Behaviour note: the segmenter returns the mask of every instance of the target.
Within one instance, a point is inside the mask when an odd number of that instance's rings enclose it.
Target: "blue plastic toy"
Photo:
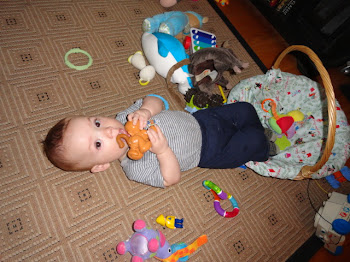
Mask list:
[[[346,181],[350,181],[350,168],[346,166],[344,166],[341,170],[330,175],[326,177],[326,179],[331,186],[336,189],[339,188],[341,183]]]

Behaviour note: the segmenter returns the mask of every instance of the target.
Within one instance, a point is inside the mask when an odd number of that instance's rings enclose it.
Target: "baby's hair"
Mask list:
[[[71,119],[72,118],[64,118],[54,125],[49,131],[44,141],[42,141],[44,152],[45,154],[52,164],[64,170],[74,170],[73,164],[68,162],[65,157],[63,145],[63,140],[64,134]]]

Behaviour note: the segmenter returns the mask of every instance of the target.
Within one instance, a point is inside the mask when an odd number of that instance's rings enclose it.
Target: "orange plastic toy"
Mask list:
[[[116,139],[118,144],[121,149],[125,146],[122,140],[123,138],[127,143],[130,148],[128,152],[128,156],[130,159],[137,160],[141,159],[143,156],[143,154],[151,148],[151,143],[149,139],[147,134],[147,130],[142,129],[141,131],[139,128],[139,120],[136,125],[132,125],[132,121],[128,121],[125,126],[125,129],[130,136],[129,136],[125,134],[119,134]],[[153,126],[150,127],[156,130]]]

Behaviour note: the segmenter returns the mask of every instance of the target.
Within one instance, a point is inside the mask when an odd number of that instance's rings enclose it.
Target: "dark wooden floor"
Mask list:
[[[284,49],[289,46],[286,42],[273,27],[259,12],[249,0],[230,0],[228,5],[224,6],[218,5],[223,12],[254,51],[267,68],[271,68],[275,60]],[[339,86],[346,84],[350,84],[350,77],[345,75],[340,72],[340,68],[327,68],[327,70],[330,75],[333,85],[336,97],[347,116],[349,123],[350,117],[350,103],[340,90]],[[280,67],[283,71],[296,74],[301,74],[297,68],[295,59],[289,54],[283,61]]]
[[[279,54],[289,45],[249,0],[230,0],[228,5],[223,6],[219,5],[218,6],[238,31],[264,64],[267,68],[271,68]],[[346,85],[350,85],[350,77],[341,73],[341,67],[337,68],[326,68],[329,74],[333,85],[335,95],[347,117],[349,123],[350,121],[350,102],[343,94],[340,87]],[[280,70],[295,74],[301,74],[298,69],[296,59],[291,55],[287,55],[283,60],[280,66]],[[350,166],[350,158],[345,165]],[[316,78],[315,81],[319,81],[321,80]]]
[[[289,46],[273,27],[259,12],[249,0],[230,0],[228,5],[224,6],[218,5],[223,12],[264,64],[267,68],[271,68],[275,60],[284,49]],[[340,89],[341,85],[350,84],[350,77],[345,75],[340,72],[340,68],[326,68],[329,74],[333,85],[336,98],[347,116],[348,122],[350,122],[350,101],[345,97]],[[340,256],[335,256],[331,254],[326,250],[322,248],[310,261],[315,262],[330,261],[334,262],[343,261],[350,261],[350,236],[348,236],[344,247],[344,253]],[[301,74],[297,68],[296,60],[290,55],[283,59],[280,69],[283,71],[295,74]],[[350,167],[350,158],[346,165]]]

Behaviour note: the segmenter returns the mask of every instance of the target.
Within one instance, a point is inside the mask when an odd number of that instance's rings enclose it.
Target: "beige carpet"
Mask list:
[[[207,234],[209,241],[190,257],[190,261],[285,261],[314,233],[313,222],[315,212],[310,205],[307,192],[307,181],[297,182],[265,178],[249,170],[240,169],[224,170],[196,169],[183,173],[181,183],[166,190],[158,189],[128,181],[117,162],[107,171],[100,174],[63,172],[52,166],[43,155],[40,143],[51,126],[66,115],[76,114],[113,116],[139,98],[151,93],[161,94],[169,101],[171,109],[183,110],[184,103],[179,105],[173,94],[166,89],[164,79],[157,75],[147,87],[138,84],[138,70],[127,62],[127,58],[141,48],[141,24],[144,18],[167,11],[159,5],[159,0],[89,0],[62,1],[46,0],[0,1],[0,176],[0,261],[129,261],[131,255],[119,256],[114,249],[118,242],[127,239],[132,233],[132,222],[137,219],[143,219],[153,229],[161,229],[170,243],[183,241],[189,244],[202,234]],[[209,22],[202,28],[217,35],[219,45],[226,40],[230,40],[234,51],[241,60],[249,62],[250,66],[239,75],[230,77],[235,85],[241,79],[263,73],[255,62],[207,1],[203,0],[197,1],[183,0],[171,10],[192,10],[209,17]],[[211,180],[236,198],[240,207],[240,214],[234,218],[224,218],[218,215],[213,208],[213,196],[202,185],[202,180]],[[76,47],[86,50],[93,58],[93,65],[86,70],[79,71],[68,68],[64,62],[65,53]],[[154,221],[159,214],[172,215],[184,219],[184,228],[174,230],[162,227]],[[311,181],[310,194],[313,203],[318,208],[327,196],[317,185],[315,181]],[[88,63],[84,55],[70,55],[72,62],[80,65]],[[324,179],[320,183],[326,190],[331,190]],[[230,203],[224,200],[223,207],[230,210]]]

